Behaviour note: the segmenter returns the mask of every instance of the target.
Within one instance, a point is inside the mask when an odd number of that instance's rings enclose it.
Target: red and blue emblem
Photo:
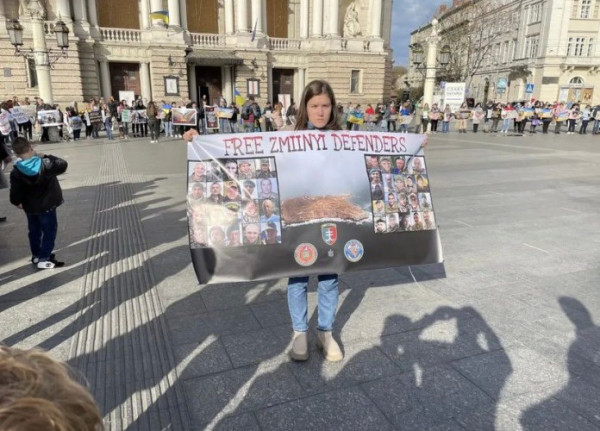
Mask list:
[[[336,243],[337,239],[338,239],[337,228],[336,224],[332,223],[329,223],[321,225],[321,232],[323,241],[328,245],[331,246]]]

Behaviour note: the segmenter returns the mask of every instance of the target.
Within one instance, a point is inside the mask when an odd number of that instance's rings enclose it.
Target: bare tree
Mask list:
[[[441,37],[440,48],[446,45],[450,46],[450,62],[445,70],[440,71],[438,75],[440,79],[464,82],[469,86],[474,76],[488,65],[498,63],[501,55],[498,43],[505,38],[517,28],[519,15],[513,13],[514,9],[506,6],[516,0],[466,0],[461,4],[447,11],[440,17]]]

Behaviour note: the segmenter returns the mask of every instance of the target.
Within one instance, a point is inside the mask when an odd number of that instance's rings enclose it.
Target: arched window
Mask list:
[[[569,82],[569,84],[574,85],[580,85],[584,83],[583,79],[580,77],[573,77]]]

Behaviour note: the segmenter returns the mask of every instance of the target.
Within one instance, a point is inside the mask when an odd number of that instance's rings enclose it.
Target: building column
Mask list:
[[[329,10],[329,23],[328,27],[329,27],[327,34],[331,36],[339,36],[339,0],[328,0]]]
[[[225,20],[225,34],[234,34],[234,9],[233,0],[225,0],[224,4]]]
[[[149,9],[148,0],[141,0],[140,2],[141,8],[140,6],[141,22],[142,30],[146,29],[150,26],[149,17]]]
[[[180,16],[182,28],[186,31],[188,27],[187,16],[187,9],[186,0],[180,0],[180,10],[181,18]]]
[[[140,80],[141,84],[142,98],[145,99],[145,102],[152,100],[151,84],[150,69],[150,63],[141,63],[141,67]]]
[[[263,34],[264,32],[263,18],[262,5],[262,0],[252,0],[251,7],[251,18],[252,20],[251,25],[252,29],[256,28],[256,34]]]
[[[237,32],[248,32],[248,17],[247,4],[247,0],[237,0]]]
[[[180,1],[181,0],[168,0],[169,25],[172,26],[181,27]]]
[[[306,83],[305,84],[306,76],[305,69],[303,68],[299,68],[298,71],[298,87],[299,91],[298,92],[298,96],[296,100],[301,100],[301,97],[305,87]]]
[[[159,11],[163,10],[162,0],[150,0],[150,7],[151,5],[150,13],[158,12]],[[164,26],[164,21],[161,19],[157,18],[153,18],[152,21],[152,27],[156,26],[160,27]]]
[[[76,22],[86,23],[88,22],[87,17],[87,0],[74,0],[73,3],[73,7],[74,17]]]
[[[313,13],[312,28],[311,37],[321,37],[323,32],[323,0],[313,0]]]
[[[56,11],[57,19],[59,18],[65,22],[71,22],[72,20],[71,13],[71,9],[69,0],[56,0]]]
[[[87,0],[88,16],[89,21],[90,25],[94,26],[98,26],[98,20],[97,13],[96,0]]]
[[[194,64],[188,64],[187,68],[188,70],[189,97],[192,101],[197,102],[198,102],[197,95],[196,69],[196,65]]]
[[[300,39],[307,39],[309,34],[309,0],[300,0]]]
[[[109,64],[107,60],[105,59],[99,61],[100,65],[101,90],[102,95],[107,102],[112,94],[110,74]]]
[[[440,38],[437,33],[438,20],[434,18],[432,22],[432,30],[430,35],[427,40],[428,46],[426,65],[426,74],[424,88],[423,104],[427,103],[430,106],[432,106],[433,98],[433,93],[435,85],[437,60],[437,48]]]
[[[44,11],[39,3],[32,3],[29,8],[31,18],[33,45],[33,51],[35,62],[35,66],[38,82],[39,94],[46,104],[53,104],[53,96],[48,53],[44,29]]]
[[[6,19],[5,11],[4,6],[4,2],[1,2],[0,0],[0,22],[4,22]]]
[[[223,66],[222,70],[224,87],[223,95],[228,103],[229,104],[235,102],[233,94],[232,71],[231,66]]]
[[[372,0],[371,5],[371,36],[375,38],[381,38],[381,27],[382,5],[382,0]]]

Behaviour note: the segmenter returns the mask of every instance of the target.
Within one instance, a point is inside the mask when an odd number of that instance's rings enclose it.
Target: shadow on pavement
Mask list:
[[[559,303],[564,313],[574,325],[576,338],[569,348],[567,357],[568,363],[569,379],[567,383],[559,392],[524,412],[519,420],[524,430],[539,430],[544,429],[567,430],[598,430],[600,426],[600,418],[598,414],[600,407],[600,327],[595,325],[587,308],[577,299],[564,296],[559,298]]]

